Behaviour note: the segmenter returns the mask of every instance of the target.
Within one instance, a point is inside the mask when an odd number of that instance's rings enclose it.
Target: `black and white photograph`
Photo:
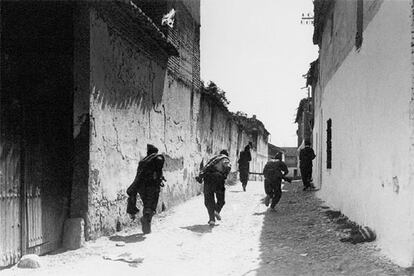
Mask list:
[[[160,276],[189,276],[414,275],[414,0],[0,0],[0,276],[122,276],[127,275]]]

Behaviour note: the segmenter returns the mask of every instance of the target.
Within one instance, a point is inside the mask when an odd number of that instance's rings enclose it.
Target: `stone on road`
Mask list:
[[[409,275],[407,271],[392,264],[381,256],[373,243],[353,245],[339,242],[340,234],[336,229],[336,225],[325,216],[325,210],[312,192],[302,191],[300,182],[285,185],[281,201],[274,212],[269,212],[263,203],[264,197],[263,182],[249,182],[247,192],[243,192],[240,184],[226,188],[226,204],[221,213],[222,221],[218,221],[216,226],[211,227],[207,224],[208,218],[202,194],[154,218],[153,233],[144,236],[139,227],[116,233],[115,235],[88,242],[84,247],[77,250],[62,252],[41,257],[43,264],[41,268],[30,271],[30,275],[189,275],[353,275]],[[14,267],[11,269],[2,271],[2,275],[28,275],[28,271]]]
[[[32,269],[41,267],[40,263],[40,259],[38,255],[34,254],[27,254],[29,255],[24,255],[20,260],[17,265],[20,268],[28,268]]]

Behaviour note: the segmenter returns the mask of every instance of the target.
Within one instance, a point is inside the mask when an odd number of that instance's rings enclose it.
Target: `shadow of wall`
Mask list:
[[[153,143],[161,149],[154,132],[159,131],[158,122],[164,122],[161,105],[166,83],[168,56],[160,49],[149,47],[154,43],[145,41],[148,37],[138,32],[133,34],[127,29],[127,25],[121,25],[122,18],[117,18],[117,14],[110,14],[100,9],[92,9],[90,16],[90,50],[90,68],[91,73],[90,88],[91,92],[90,101],[90,148],[88,210],[88,237],[92,238],[97,235],[113,233],[118,223],[127,224],[125,209],[126,195],[125,191],[133,179],[138,161],[144,156],[147,143]]]

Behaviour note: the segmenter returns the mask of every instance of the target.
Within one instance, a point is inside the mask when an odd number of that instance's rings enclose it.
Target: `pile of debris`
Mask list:
[[[376,239],[376,235],[374,231],[367,226],[361,226],[350,220],[344,215],[339,211],[328,210],[324,213],[330,220],[337,224],[336,230],[345,233],[347,236],[340,239],[341,242],[347,242],[355,244],[374,241]]]

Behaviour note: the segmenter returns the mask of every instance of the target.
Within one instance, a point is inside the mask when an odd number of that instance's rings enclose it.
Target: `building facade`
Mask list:
[[[200,193],[203,187],[193,179],[207,158],[225,148],[230,151],[235,172],[238,153],[245,142],[257,140],[256,152],[259,156],[267,143],[267,132],[254,136],[225,109],[218,107],[211,96],[205,94],[200,78],[200,4],[199,0],[128,1],[0,1],[1,38],[0,57],[1,69],[0,96],[0,266],[12,265],[25,253],[43,254],[61,247],[65,222],[73,218],[82,218],[85,224],[84,235],[87,240],[114,233],[120,227],[131,224],[126,212],[126,190],[134,179],[139,160],[145,156],[147,142],[155,145],[166,158],[164,170],[167,181],[160,195],[158,210],[162,211]],[[161,23],[162,17],[173,9],[177,12],[173,22],[169,27]],[[261,167],[262,160],[256,156],[252,167]]]
[[[369,226],[376,232],[378,243],[385,253],[397,263],[404,266],[412,266],[414,258],[414,216],[412,199],[414,195],[413,114],[413,1],[362,1],[327,1],[319,0],[314,2],[315,18],[314,43],[319,45],[319,70],[313,77],[316,82],[314,93],[315,121],[313,131],[313,143],[316,156],[313,176],[316,185],[321,187],[319,195],[330,206],[339,210],[359,224]]]
[[[298,167],[299,166],[298,157],[298,149],[295,147],[282,147],[284,154],[284,161],[286,164],[289,170],[289,172],[288,176],[294,178],[298,178],[300,175],[300,171]]]

